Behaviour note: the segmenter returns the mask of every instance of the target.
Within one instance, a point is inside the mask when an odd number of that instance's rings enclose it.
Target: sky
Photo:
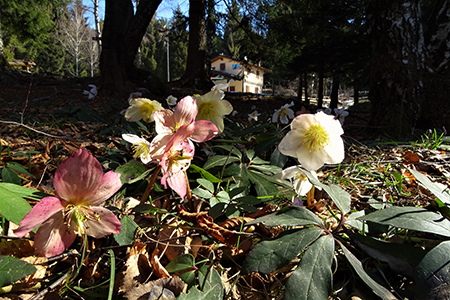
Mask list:
[[[157,18],[164,18],[169,19],[173,16],[173,12],[179,4],[182,12],[186,15],[188,14],[189,6],[189,0],[162,0],[161,4],[158,6],[157,13]],[[104,19],[105,1],[103,0],[99,0],[99,15],[100,19]],[[89,18],[89,25],[93,28],[93,14],[88,11],[85,16],[85,17]],[[92,0],[83,0],[83,4],[87,6],[88,8],[92,8],[93,6]]]

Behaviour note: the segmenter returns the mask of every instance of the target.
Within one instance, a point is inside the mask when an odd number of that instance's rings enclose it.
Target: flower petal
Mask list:
[[[93,236],[95,238],[101,238],[107,235],[112,234],[116,234],[120,233],[121,229],[121,223],[114,214],[109,210],[103,207],[93,206],[92,208],[94,212],[92,212],[91,218],[89,218],[85,221],[86,225],[87,231],[86,230],[87,235]]]
[[[192,123],[197,115],[198,111],[197,103],[196,103],[195,99],[190,96],[188,96],[183,98],[183,99],[179,101],[174,110],[175,119],[179,125],[184,125]]]
[[[62,212],[54,214],[45,222],[41,226],[37,232],[34,239],[36,249],[40,252],[46,257],[50,257],[61,254],[62,252],[72,244],[76,237],[76,234],[72,230],[68,230],[67,224],[65,224],[64,219]]]
[[[299,171],[299,167],[297,166],[292,166],[283,170],[277,174],[277,176],[278,178],[283,180],[284,179],[289,179],[295,177],[296,173]]]
[[[218,132],[218,128],[211,122],[204,120],[200,120],[195,122],[194,123],[194,131],[190,137],[193,141],[198,142],[204,142],[209,140],[213,138]]]
[[[54,178],[54,185],[57,195],[62,198],[69,201],[73,204],[79,204],[92,193],[98,189],[102,183],[103,173],[102,167],[95,157],[90,154],[86,149],[79,149],[73,156],[67,159],[58,166]]]
[[[173,130],[174,130],[176,125],[176,121],[174,116],[174,112],[170,110],[166,109],[158,111],[157,111],[153,113],[153,117],[155,121],[155,131],[159,134],[172,134]]]
[[[233,110],[233,107],[230,102],[229,102],[225,100],[216,100],[218,101],[214,101],[214,104],[218,113],[223,116],[226,115],[230,114]]]
[[[127,108],[126,112],[125,113],[125,117],[128,121],[132,122],[136,122],[142,119],[142,116],[138,106],[132,105],[136,102],[135,101],[131,101],[130,104],[131,106]]]
[[[29,232],[44,222],[58,212],[63,210],[67,202],[58,198],[54,197],[44,197],[41,201],[34,205],[30,212],[23,218],[21,222],[19,227],[13,231],[18,237],[22,237]]]
[[[296,130],[290,130],[286,135],[281,141],[278,147],[279,151],[283,154],[288,156],[297,157],[297,149],[302,146],[303,135],[301,133]]]
[[[172,133],[168,134],[158,134],[152,141],[150,145],[150,155],[152,159],[157,160],[161,160],[166,148],[167,143],[169,142],[173,135]]]
[[[302,146],[297,149],[297,151],[295,157],[297,157],[303,168],[308,169],[306,170],[312,171],[316,170],[323,166],[328,160],[329,162],[329,156],[327,152],[319,150],[317,151],[313,151],[309,150],[306,146]]]
[[[111,171],[109,171],[103,175],[101,181],[101,185],[86,198],[86,201],[90,204],[95,206],[100,204],[107,200],[113,195],[121,188],[122,184],[120,178],[121,174]]]

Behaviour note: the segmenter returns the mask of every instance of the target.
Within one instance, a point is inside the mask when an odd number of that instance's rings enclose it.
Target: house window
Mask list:
[[[230,86],[229,88],[230,92],[234,92],[235,90],[235,86]]]
[[[220,70],[222,71],[226,70],[226,64],[225,63],[221,63],[220,66]]]
[[[259,93],[259,88],[257,87],[255,87],[255,93]]]
[[[241,69],[241,65],[238,63],[236,64],[232,64],[232,69],[234,70]]]
[[[256,75],[259,76],[260,75],[259,71],[256,71]]]
[[[250,87],[248,86],[246,86],[246,92],[249,93],[250,91]]]

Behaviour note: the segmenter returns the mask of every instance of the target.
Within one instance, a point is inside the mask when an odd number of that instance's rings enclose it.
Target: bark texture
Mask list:
[[[423,87],[423,81],[426,65],[427,55],[421,22],[421,12],[418,0],[409,1],[373,0],[366,0],[366,6],[367,18],[372,55],[370,93],[369,97],[372,104],[372,114],[370,124],[372,129],[370,133],[387,134],[396,139],[409,138],[416,127],[421,113],[421,106],[424,98]]]

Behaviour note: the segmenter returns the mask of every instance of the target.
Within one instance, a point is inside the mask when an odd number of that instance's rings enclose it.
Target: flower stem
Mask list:
[[[153,188],[154,183],[160,170],[161,170],[161,166],[158,164],[154,172],[150,178],[149,183],[140,201],[141,204],[145,203],[147,200],[151,191]]]
[[[189,208],[192,212],[194,211],[194,207],[192,199],[192,196],[189,183],[188,177],[186,171],[184,171],[184,172],[186,179],[186,198],[188,202]]]

